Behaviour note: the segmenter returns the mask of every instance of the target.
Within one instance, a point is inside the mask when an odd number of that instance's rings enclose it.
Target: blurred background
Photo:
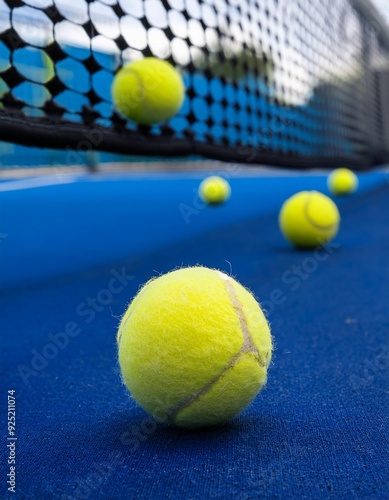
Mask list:
[[[387,2],[384,0],[372,0],[374,5],[376,6],[378,11],[380,15],[382,15],[386,23],[389,24],[389,10]]]
[[[306,0],[253,2],[246,0],[105,0],[70,2],[63,0],[0,1],[0,160],[2,168],[57,166],[86,166],[92,169],[99,165],[147,161],[144,155],[171,162],[173,157],[196,159],[205,157],[242,162],[303,167],[348,166],[361,169],[386,162],[389,156],[389,8],[386,0]],[[166,123],[146,129],[122,118],[113,109],[110,90],[114,74],[124,63],[150,56],[169,60],[182,74],[187,91],[185,102],[178,114]],[[105,134],[98,142],[84,137],[91,129]]]

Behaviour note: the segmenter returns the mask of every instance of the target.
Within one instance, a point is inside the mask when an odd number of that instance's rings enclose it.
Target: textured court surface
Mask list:
[[[28,188],[11,180],[0,184],[2,220],[1,235],[2,326],[1,409],[5,410],[6,390],[15,389],[17,404],[17,493],[12,498],[174,499],[327,498],[388,498],[388,409],[389,185],[382,173],[362,176],[360,193],[339,202],[343,227],[332,245],[318,253],[291,250],[277,229],[277,211],[286,197],[301,189],[326,189],[324,176],[246,178],[235,175],[231,181],[233,193],[230,204],[216,209],[202,208],[193,192],[200,180],[193,175],[175,176],[68,178],[68,183]],[[152,421],[140,408],[136,407],[121,384],[116,359],[115,333],[120,315],[141,284],[151,277],[179,266],[199,263],[229,272],[253,291],[268,311],[276,346],[267,387],[242,415],[228,426],[195,432],[169,429]],[[2,459],[0,497],[6,498],[4,463]],[[68,345],[52,348],[53,336]],[[2,436],[7,432],[2,419]]]

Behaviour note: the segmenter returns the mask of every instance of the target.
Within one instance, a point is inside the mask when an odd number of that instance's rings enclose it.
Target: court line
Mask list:
[[[73,183],[78,180],[79,176],[71,175],[61,176],[61,179],[51,176],[47,177],[33,178],[4,182],[0,184],[0,192],[11,191],[15,191],[36,188],[67,184]]]

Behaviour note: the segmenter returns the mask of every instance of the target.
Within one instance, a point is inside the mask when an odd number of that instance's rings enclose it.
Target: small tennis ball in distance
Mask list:
[[[127,118],[131,119],[140,124],[150,125],[168,120],[178,112],[183,102],[185,94],[185,88],[181,76],[173,66],[167,62],[153,57],[149,57],[129,64],[118,71],[114,78],[112,89],[113,102],[118,111]]]
[[[340,168],[335,170],[328,176],[327,183],[329,189],[331,193],[336,196],[343,196],[348,195],[356,191],[358,187],[358,179],[356,175],[350,170],[346,168]]]
[[[313,248],[331,241],[338,231],[340,220],[340,215],[337,207],[333,201],[323,194],[316,191],[302,191],[289,198],[282,206],[279,216],[279,223],[281,231],[286,239],[297,247]]]
[[[124,382],[138,404],[157,419],[183,427],[199,427],[219,424],[229,420],[246,408],[265,384],[272,353],[272,341],[268,323],[258,303],[252,294],[234,279],[220,271],[203,267],[193,267],[173,271],[148,282],[140,291],[130,305],[121,322],[118,333],[119,364]]]
[[[221,204],[228,200],[231,194],[231,189],[229,184],[224,178],[217,176],[210,176],[202,181],[199,187],[199,195],[202,200],[206,203],[212,205],[216,205]]]

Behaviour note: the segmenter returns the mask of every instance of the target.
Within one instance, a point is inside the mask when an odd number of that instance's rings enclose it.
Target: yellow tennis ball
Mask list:
[[[206,203],[213,205],[219,204],[223,203],[229,199],[231,193],[231,189],[229,184],[224,178],[217,176],[210,176],[202,181],[199,187],[199,195],[202,200]]]
[[[350,194],[356,191],[358,187],[359,182],[357,176],[350,170],[346,168],[340,168],[335,170],[328,176],[327,183],[329,189],[332,194],[337,196],[341,196]]]
[[[313,248],[328,242],[337,234],[340,222],[340,215],[337,207],[333,201],[323,194],[316,191],[302,191],[289,198],[282,206],[279,216],[279,222],[281,230],[286,239],[296,246],[301,247]]]
[[[181,76],[173,66],[167,62],[153,57],[149,57],[129,64],[118,71],[114,79],[112,87],[112,98],[117,110],[126,117],[144,125],[150,125],[170,119],[178,112],[184,100],[185,88]]]
[[[157,419],[185,427],[197,427],[220,424],[231,419],[248,405],[265,384],[272,351],[272,341],[268,323],[259,305],[251,293],[231,277],[219,271],[202,267],[192,267],[174,271],[150,281],[142,288],[130,305],[121,322],[118,333],[119,362],[124,382],[138,404]]]

